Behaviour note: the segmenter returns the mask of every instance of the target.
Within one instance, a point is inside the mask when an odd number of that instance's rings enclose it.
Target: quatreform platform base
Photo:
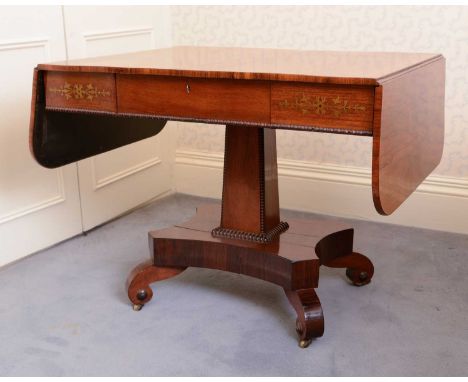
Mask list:
[[[149,232],[149,239],[152,259],[136,267],[131,273],[128,279],[128,295],[133,305],[134,310],[139,310],[152,299],[153,293],[150,284],[178,275],[188,267],[197,267],[215,269],[239,273],[269,281],[282,287],[297,313],[296,327],[300,347],[307,347],[313,338],[322,337],[324,330],[324,318],[320,301],[315,291],[318,286],[320,265],[336,268],[346,268],[346,274],[353,285],[362,286],[370,283],[374,270],[371,261],[366,257],[353,251],[353,229],[339,222],[318,220],[301,221],[291,220],[289,230],[271,243],[257,243],[231,239],[216,238],[211,235],[212,224],[218,222],[220,209],[218,205],[205,205],[198,208],[196,216],[190,221],[171,228]]]
[[[151,283],[175,276],[189,267],[209,268],[238,273],[268,281],[284,288],[287,297],[297,313],[296,328],[299,338],[299,345],[304,348],[308,346],[313,338],[322,336],[324,331],[324,319],[321,304],[315,290],[318,286],[320,265],[346,269],[346,274],[353,285],[360,286],[368,284],[371,280],[374,272],[373,265],[367,257],[353,251],[353,228],[335,221],[319,220],[280,222],[279,217],[275,130],[237,126],[228,126],[226,130],[226,144],[222,208],[218,205],[205,205],[198,208],[196,216],[188,222],[170,228],[149,232],[151,260],[137,266],[131,273],[127,281],[128,295],[135,310],[140,310],[153,296]]]

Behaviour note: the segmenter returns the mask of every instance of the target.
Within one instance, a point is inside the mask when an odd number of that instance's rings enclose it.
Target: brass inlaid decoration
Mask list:
[[[357,103],[351,104],[348,99],[343,99],[339,96],[330,99],[330,98],[323,96],[310,97],[302,93],[291,100],[285,100],[279,101],[279,107],[283,109],[289,109],[299,111],[303,114],[308,114],[310,113],[320,115],[333,115],[336,117],[352,112],[358,113],[366,110],[365,106]]]
[[[68,99],[74,98],[75,99],[85,99],[91,101],[95,98],[102,97],[107,97],[111,95],[109,90],[102,89],[98,89],[95,85],[91,84],[84,85],[82,84],[71,84],[67,82],[59,88],[50,88],[49,91],[53,93],[58,94]]]

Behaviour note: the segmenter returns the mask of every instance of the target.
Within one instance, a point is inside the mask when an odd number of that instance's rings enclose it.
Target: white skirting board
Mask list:
[[[459,233],[468,234],[468,179],[431,175],[395,213],[390,216],[381,216],[374,209],[371,190],[371,169],[306,162],[278,158],[280,204],[281,208],[352,218]],[[221,198],[222,184],[223,154],[190,150],[176,150],[175,186],[176,192],[206,197]]]

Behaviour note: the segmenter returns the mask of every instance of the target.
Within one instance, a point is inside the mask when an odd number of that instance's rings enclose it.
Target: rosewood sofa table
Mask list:
[[[353,251],[353,229],[338,222],[280,220],[276,142],[276,129],[282,129],[373,136],[372,194],[375,207],[380,214],[387,215],[396,210],[439,163],[443,149],[445,60],[441,55],[417,53],[323,52],[242,48],[175,47],[120,55],[38,65],[34,72],[30,143],[32,154],[42,166],[54,168],[158,134],[168,120],[191,121],[226,125],[222,206],[210,205],[200,207],[192,221],[149,233],[151,259],[132,270],[127,282],[128,296],[137,311],[153,297],[151,283],[175,276],[188,267],[200,267],[235,272],[265,280],[283,287],[297,314],[296,326],[300,347],[307,347],[313,338],[323,336],[324,320],[321,305],[315,290],[318,286],[320,266],[344,268],[352,284],[360,286],[370,282],[374,272],[373,263],[365,256]]]

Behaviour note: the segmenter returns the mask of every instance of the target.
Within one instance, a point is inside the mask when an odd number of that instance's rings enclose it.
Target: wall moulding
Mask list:
[[[307,162],[278,158],[278,166],[280,189],[280,204],[282,208],[312,212],[348,218],[352,218],[459,233],[468,234],[468,226],[466,222],[466,215],[462,212],[468,210],[468,179],[436,175],[430,175],[416,191],[402,206],[399,210],[390,216],[380,216],[374,209],[371,192],[371,170],[366,168]],[[175,184],[177,192],[206,197],[220,198],[222,185],[223,154],[193,150],[179,149],[176,153]],[[202,183],[203,187],[197,185]]]

